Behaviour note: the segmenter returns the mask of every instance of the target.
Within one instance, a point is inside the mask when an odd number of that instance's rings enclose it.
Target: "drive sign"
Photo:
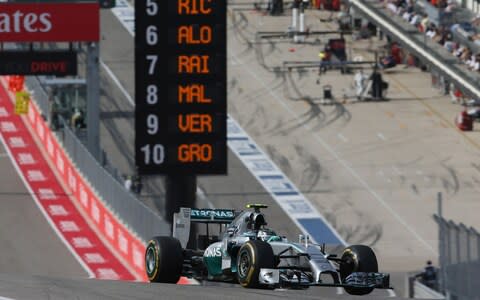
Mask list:
[[[95,42],[99,40],[99,3],[60,3],[56,4],[52,3],[10,3],[0,3],[0,41],[5,42],[72,42],[76,41]]]

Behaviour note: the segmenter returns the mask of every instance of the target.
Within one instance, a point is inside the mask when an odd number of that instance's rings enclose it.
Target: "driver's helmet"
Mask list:
[[[255,213],[253,217],[253,220],[254,230],[259,230],[262,226],[267,225],[267,223],[263,214],[259,213]]]
[[[256,231],[260,230],[263,226],[267,225],[267,223],[263,214],[255,212],[256,213],[251,213],[247,219],[247,228],[252,230]]]

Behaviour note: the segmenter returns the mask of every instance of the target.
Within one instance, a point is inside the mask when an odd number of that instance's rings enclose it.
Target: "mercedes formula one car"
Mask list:
[[[299,243],[291,242],[267,227],[265,215],[259,210],[268,206],[257,204],[249,204],[249,210],[239,212],[222,209],[200,209],[182,208],[174,216],[173,237],[167,236],[154,237],[148,243],[145,254],[146,272],[150,282],[175,283],[183,276],[199,280],[237,282],[248,288],[307,288],[311,286],[343,287],[348,294],[359,295],[369,294],[374,288],[389,289],[389,274],[379,273],[376,256],[370,247],[362,245],[348,246],[339,257],[325,252],[325,246],[310,243],[308,237],[301,236]],[[198,245],[193,249],[186,249],[189,241],[191,223],[206,223],[206,234],[198,235]],[[221,238],[209,232],[209,224],[219,224]]]

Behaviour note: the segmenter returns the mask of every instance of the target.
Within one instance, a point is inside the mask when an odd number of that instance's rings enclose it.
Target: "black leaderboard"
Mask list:
[[[143,0],[135,2],[135,99],[136,103],[135,116],[135,152],[136,164],[140,174],[226,174],[227,168],[226,125],[226,0]]]

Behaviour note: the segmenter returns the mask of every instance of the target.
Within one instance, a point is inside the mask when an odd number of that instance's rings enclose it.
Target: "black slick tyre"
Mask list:
[[[237,271],[236,275],[239,283],[244,287],[249,288],[258,288],[262,287],[258,279],[261,268],[274,268],[275,264],[273,250],[270,244],[266,242],[258,240],[251,240],[242,245],[237,254]]]
[[[169,283],[177,283],[181,275],[183,262],[183,251],[180,243],[176,238],[165,236],[155,237],[148,242],[145,253],[145,267],[147,276],[150,282]]]
[[[340,273],[343,283],[347,276],[354,272],[378,272],[378,265],[376,257],[373,251],[370,247],[363,245],[353,245],[348,247],[344,250],[341,259],[345,262],[340,264]],[[373,290],[373,288],[367,288],[345,287],[345,291],[349,294],[354,295],[365,295],[371,293]]]

